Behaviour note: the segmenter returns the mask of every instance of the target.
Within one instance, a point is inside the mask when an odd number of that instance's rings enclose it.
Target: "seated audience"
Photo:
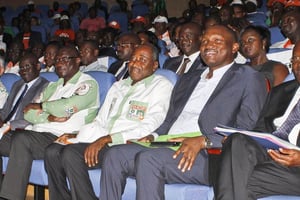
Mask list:
[[[44,159],[45,148],[56,140],[60,136],[64,133],[73,133],[78,131],[85,124],[92,122],[98,113],[99,103],[98,84],[93,78],[86,74],[79,72],[79,68],[80,62],[79,53],[75,47],[68,46],[60,49],[57,54],[55,63],[57,75],[60,79],[56,82],[51,83],[47,86],[38,99],[26,106],[24,110],[24,118],[33,125],[26,127],[26,130],[18,131],[11,131],[4,135],[1,140],[0,150],[1,156],[9,156],[7,168],[0,192],[0,197],[8,199],[25,199],[31,166],[34,159]]]
[[[137,189],[136,199],[164,199],[164,184],[185,183],[208,185],[208,161],[205,148],[221,146],[222,137],[215,134],[213,129],[218,123],[241,128],[253,128],[255,124],[266,97],[266,88],[263,76],[249,67],[234,63],[234,58],[239,46],[235,32],[224,26],[217,25],[208,28],[204,33],[201,40],[201,57],[208,66],[192,73],[184,74],[178,81],[173,91],[169,109],[166,118],[159,128],[155,130],[153,134],[146,137],[142,141],[152,141],[155,135],[171,134],[170,135],[194,132],[201,132],[201,136],[176,138],[170,141],[182,143],[177,151],[167,148],[149,148],[136,144],[119,145],[111,148],[107,151],[102,164],[100,190],[100,200],[107,200],[121,199],[127,177],[132,176],[136,177]]]
[[[270,86],[273,87],[278,85],[282,83],[288,74],[289,72],[286,66],[279,62],[267,59],[267,54],[269,50],[270,44],[270,33],[268,29],[264,27],[251,25],[247,27],[241,32],[240,37],[241,52],[244,57],[249,60],[249,65],[258,71],[263,73],[266,79],[270,82]]]
[[[141,138],[149,134],[155,130],[165,118],[169,105],[169,101],[173,85],[165,78],[159,75],[154,75],[155,70],[158,68],[158,52],[153,45],[147,44],[136,48],[128,64],[130,77],[127,79],[116,82],[109,91],[103,105],[100,110],[95,120],[91,123],[82,127],[77,135],[66,134],[57,139],[63,143],[80,143],[67,145],[55,144],[49,146],[46,151],[45,164],[49,179],[49,191],[51,200],[62,199],[97,199],[90,182],[87,170],[101,167],[103,158],[110,146],[120,144],[125,144],[128,140]],[[71,189],[71,193],[68,189],[66,178],[67,176]]]
[[[228,137],[225,141],[222,149],[221,168],[215,189],[216,200],[249,199],[254,200],[260,198],[273,195],[300,195],[299,187],[300,177],[300,151],[295,149],[278,148],[278,150],[274,149],[266,149],[254,140],[248,136],[237,133]],[[290,113],[282,125],[275,131],[272,134],[300,147],[299,127],[300,117],[300,103],[297,99]],[[300,66],[299,57],[300,59],[300,42],[297,42],[293,52],[292,65],[295,76],[299,78]]]

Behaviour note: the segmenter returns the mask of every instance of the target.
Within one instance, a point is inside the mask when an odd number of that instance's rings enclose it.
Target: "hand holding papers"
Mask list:
[[[282,148],[291,149],[295,149],[300,151],[300,148],[293,144],[289,143],[289,142],[279,138],[269,133],[262,133],[258,132],[250,131],[239,129],[228,127],[220,125],[220,126],[215,127],[215,131],[219,134],[223,135],[224,136],[228,136],[233,133],[238,133],[247,135],[251,137],[259,143],[264,147],[268,149],[277,149]]]

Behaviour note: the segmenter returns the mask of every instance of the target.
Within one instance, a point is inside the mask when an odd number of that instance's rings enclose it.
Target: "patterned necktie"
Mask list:
[[[285,140],[288,140],[288,135],[289,135],[291,131],[294,127],[296,125],[300,122],[300,102],[299,100],[292,110],[285,121],[284,122],[277,130],[273,132],[273,135],[275,135]]]
[[[128,61],[127,63],[126,61],[125,66],[116,77],[117,80],[121,80],[124,76],[128,70]]]
[[[20,104],[28,88],[28,86],[26,83],[25,86],[21,94],[15,103],[12,109],[9,114],[4,121],[6,122],[10,120],[11,120],[11,119],[14,115],[18,109],[18,107]]]
[[[176,73],[179,75],[185,74],[184,73],[188,63],[190,62],[190,59],[188,58],[184,58],[183,65],[182,63],[180,70]]]

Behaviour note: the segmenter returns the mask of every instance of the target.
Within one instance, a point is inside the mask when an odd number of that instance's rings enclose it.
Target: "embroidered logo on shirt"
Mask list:
[[[81,83],[77,89],[76,88],[75,95],[77,95],[82,96],[87,94],[91,86],[90,84],[86,83],[82,83],[82,85]]]
[[[130,104],[128,113],[127,114],[127,118],[131,120],[138,120],[140,121],[144,119],[148,105],[148,103],[137,101],[133,101],[135,100],[129,102],[129,104]]]

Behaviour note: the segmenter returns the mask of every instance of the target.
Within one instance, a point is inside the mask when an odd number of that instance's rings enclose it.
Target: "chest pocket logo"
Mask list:
[[[147,110],[148,104],[148,103],[137,101],[136,101],[133,100],[128,103],[130,104],[128,112],[126,117],[128,118],[126,119],[140,121],[144,119]]]

